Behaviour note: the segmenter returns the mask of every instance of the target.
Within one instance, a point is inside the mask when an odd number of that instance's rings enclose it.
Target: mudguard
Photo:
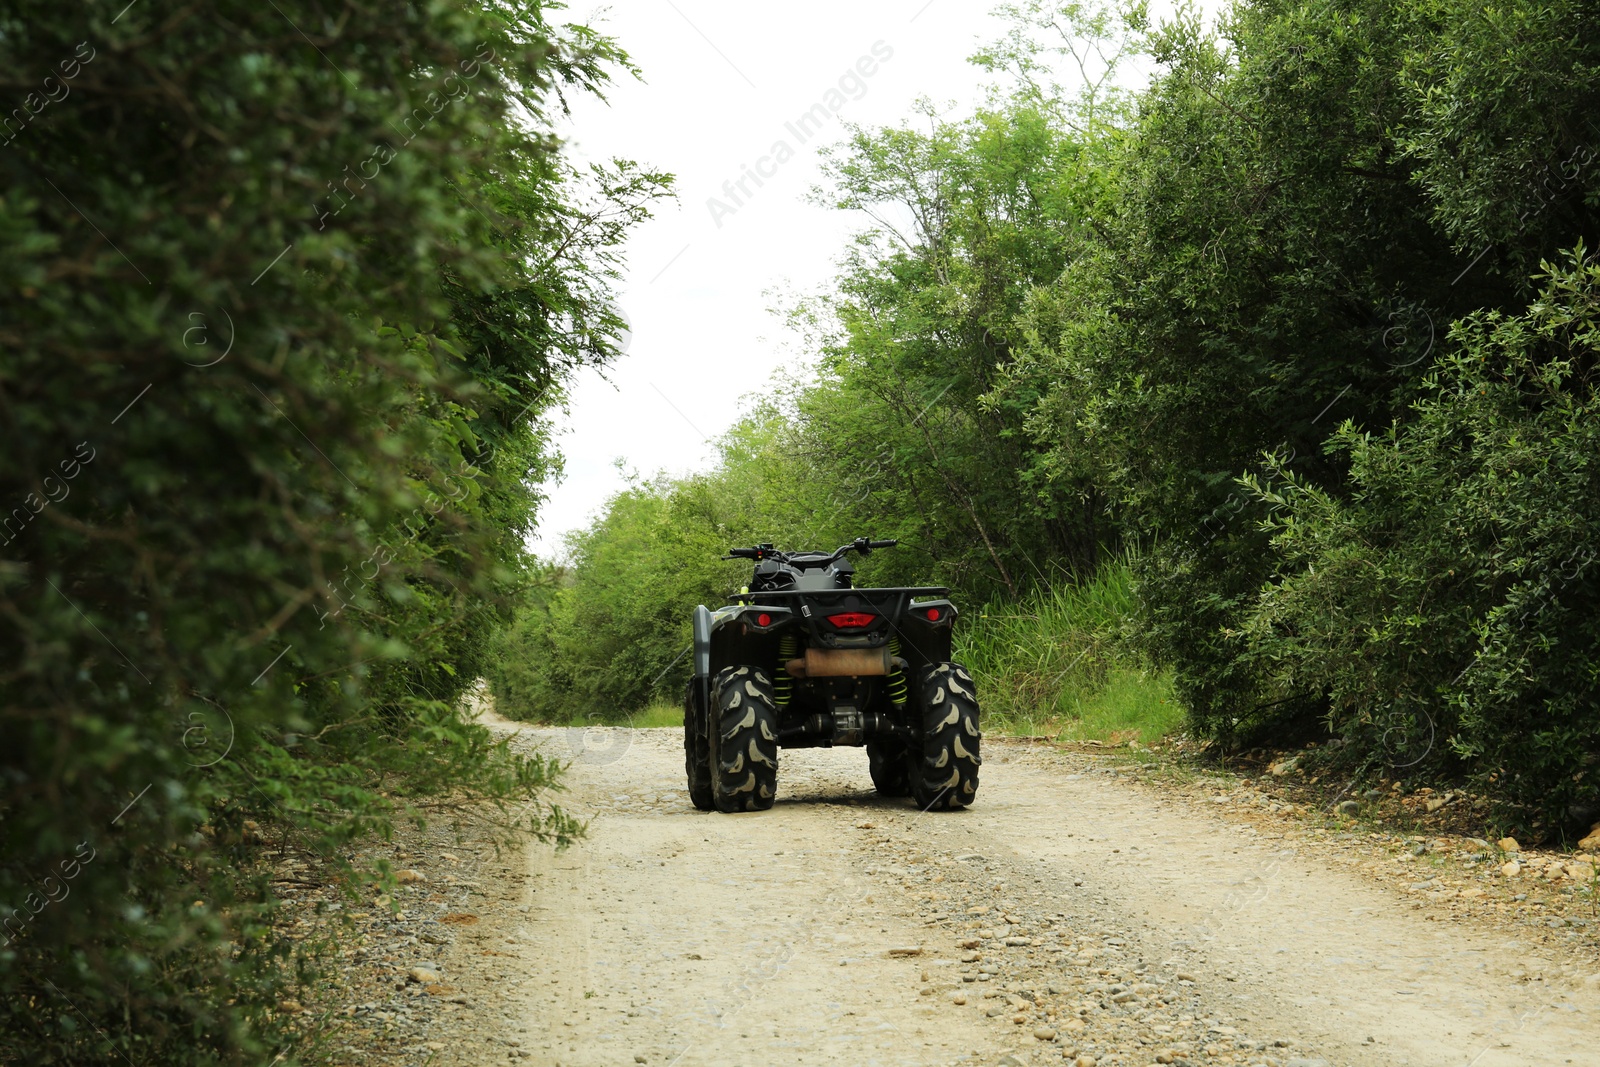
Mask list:
[[[692,624],[693,645],[692,658],[693,673],[701,688],[702,708],[710,708],[710,670],[711,648],[712,614],[704,605],[698,605],[693,613]]]

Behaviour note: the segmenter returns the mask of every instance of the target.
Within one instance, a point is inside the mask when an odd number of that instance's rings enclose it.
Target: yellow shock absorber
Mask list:
[[[778,662],[774,674],[775,703],[781,707],[788,705],[792,696],[793,680],[787,670],[786,665],[789,660],[799,656],[799,642],[796,636],[789,634],[780,638],[778,654]]]
[[[908,697],[907,685],[904,672],[897,666],[892,668],[888,678],[888,690],[891,701],[896,707],[902,707],[906,704]],[[891,635],[889,642],[889,652],[892,657],[899,657],[901,650],[899,637]]]

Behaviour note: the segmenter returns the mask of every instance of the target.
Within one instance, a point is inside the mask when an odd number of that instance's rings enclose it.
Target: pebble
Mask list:
[[[1501,839],[1496,843],[1498,848],[1507,853],[1520,853],[1522,850],[1518,841],[1514,838],[1509,836]]]
[[[952,996],[952,1002],[956,1005],[965,1005],[968,1000],[967,996],[963,993],[957,992]]]
[[[408,973],[410,979],[420,984],[429,985],[438,984],[443,980],[440,972],[435,968],[429,965],[419,965],[411,968]]]
[[[1502,874],[1509,878],[1518,876],[1522,870],[1521,864],[1516,861],[1509,861],[1501,866]]]
[[[1051,1041],[1056,1037],[1057,1031],[1051,1027],[1041,1026],[1034,1029],[1032,1033],[1034,1038],[1040,1041]]]

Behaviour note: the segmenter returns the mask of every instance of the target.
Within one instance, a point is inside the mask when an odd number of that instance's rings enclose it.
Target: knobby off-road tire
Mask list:
[[[770,809],[775,801],[778,764],[778,720],[772,678],[764,671],[751,665],[724,669],[716,678],[713,690],[712,785],[716,810],[727,813]]]
[[[691,801],[698,810],[709,811],[714,808],[710,746],[710,741],[707,733],[708,719],[703,707],[702,690],[698,679],[690,678],[684,700],[684,740],[687,783]]]
[[[870,742],[866,745],[869,761],[869,768],[872,780],[879,795],[886,797],[903,797],[911,795],[911,779],[906,750],[902,745]]]
[[[922,718],[922,749],[908,760],[913,796],[922,810],[962,808],[973,803],[979,779],[981,732],[975,686],[967,670],[957,663],[938,663],[923,669],[918,675],[916,693]]]

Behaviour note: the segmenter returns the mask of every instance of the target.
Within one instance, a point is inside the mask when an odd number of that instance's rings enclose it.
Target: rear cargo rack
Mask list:
[[[839,589],[805,590],[784,590],[750,593],[731,594],[728,599],[733,602],[746,602],[791,597],[843,597],[853,595],[888,594],[931,595],[948,596],[948,587],[866,587]]]

